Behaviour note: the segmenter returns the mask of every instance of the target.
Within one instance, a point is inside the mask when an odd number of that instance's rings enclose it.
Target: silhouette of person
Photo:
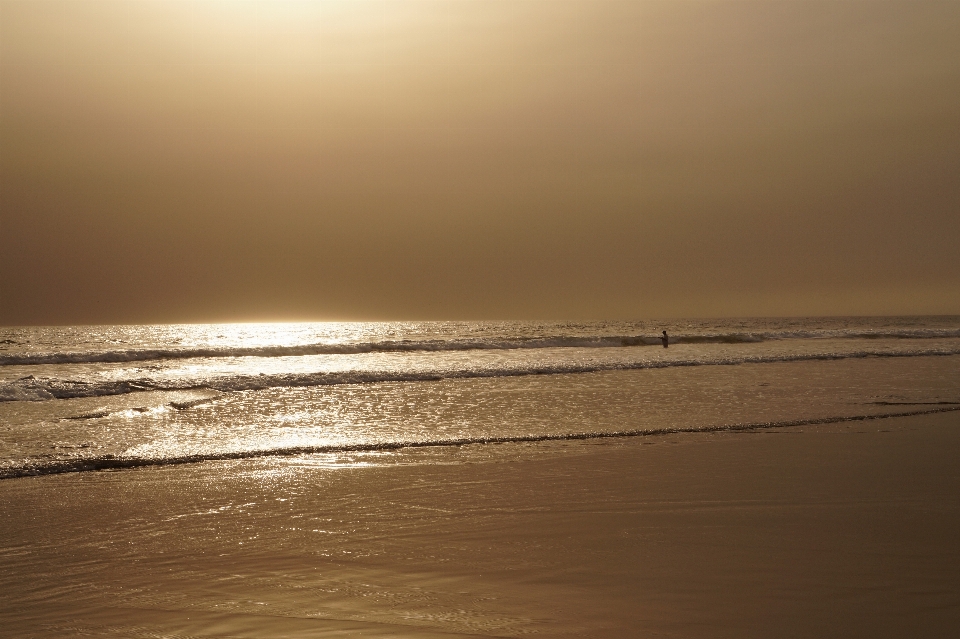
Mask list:
[[[669,340],[666,330],[662,330],[662,337],[660,337],[661,340],[664,348],[668,348]]]

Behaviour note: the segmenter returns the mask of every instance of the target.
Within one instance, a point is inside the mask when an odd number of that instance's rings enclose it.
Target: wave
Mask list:
[[[0,366],[84,363],[114,363],[202,358],[261,357],[282,357],[320,355],[487,350],[503,350],[553,348],[599,348],[660,345],[660,337],[640,336],[617,336],[613,337],[567,337],[499,339],[399,340],[337,344],[323,343],[288,346],[191,348],[177,349],[137,349],[91,352],[0,354]],[[694,336],[687,339],[700,343],[711,341],[718,343],[755,342],[763,340],[749,335],[726,335],[709,338]],[[675,342],[682,342],[683,338],[670,338]]]
[[[107,381],[89,382],[29,376],[9,383],[0,384],[0,402],[15,401],[40,401],[75,398],[119,395],[143,391],[166,390],[163,384],[149,380],[127,381]],[[168,389],[191,388],[198,386],[192,385],[184,387],[176,386]]]
[[[156,408],[143,406],[137,407],[126,408],[114,411],[106,410],[95,411],[72,416],[62,417],[59,421],[77,421],[106,418],[115,415],[133,412],[134,413],[145,413],[157,410]],[[216,401],[216,398],[208,397],[185,401],[175,401],[165,404],[163,407],[180,411],[203,405],[207,405]]]
[[[825,361],[847,359],[960,355],[960,348],[881,352],[869,351],[780,355],[756,355],[698,360],[653,361],[534,364],[497,368],[445,369],[406,371],[359,371],[233,375],[207,379],[160,380],[145,378],[126,380],[92,382],[30,376],[0,386],[0,401],[40,401],[116,395],[148,391],[210,390],[228,392],[334,385],[394,382],[418,382],[458,379],[587,373],[620,370],[636,370],[690,366],[756,364],[808,361]]]
[[[661,346],[660,337],[647,335],[618,335],[614,336],[567,336],[500,338],[458,338],[435,340],[390,340],[349,343],[316,343],[303,345],[242,347],[214,347],[163,349],[133,349],[102,351],[19,353],[0,354],[0,366],[99,363],[116,363],[203,358],[264,357],[292,357],[296,356],[385,353],[564,348],[604,348]],[[738,344],[791,339],[931,339],[960,338],[960,329],[906,329],[897,331],[832,330],[713,333],[709,334],[678,334],[669,336],[672,344]]]
[[[826,417],[792,420],[727,424],[698,427],[685,427],[531,435],[503,436],[484,436],[448,439],[374,442],[349,444],[306,446],[238,451],[199,453],[189,455],[162,457],[128,457],[112,455],[66,460],[28,462],[20,466],[0,468],[0,480],[36,476],[89,471],[130,469],[154,466],[166,466],[198,463],[206,461],[221,461],[268,457],[357,452],[391,451],[411,448],[454,447],[469,445],[547,442],[654,436],[683,433],[728,432],[745,431],[904,417],[960,411],[960,405],[911,411]]]

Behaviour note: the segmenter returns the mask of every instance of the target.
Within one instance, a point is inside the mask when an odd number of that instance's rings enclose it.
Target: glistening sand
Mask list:
[[[703,637],[953,637],[960,621],[960,412],[735,433],[688,433],[623,439],[490,445],[380,453],[286,457],[13,479],[0,482],[1,635],[15,637],[304,637],[349,636],[414,637],[468,636]]]

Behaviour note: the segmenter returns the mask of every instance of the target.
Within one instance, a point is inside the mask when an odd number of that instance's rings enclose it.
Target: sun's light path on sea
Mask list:
[[[243,347],[252,348],[277,346],[284,347],[318,344],[332,345],[349,343],[362,339],[371,339],[388,338],[396,332],[396,325],[389,323],[339,322],[316,322],[282,323],[265,322],[261,323],[212,324],[200,325],[185,325],[170,327],[182,334],[182,345],[207,345],[225,347]]]
[[[211,398],[211,404],[202,403],[192,412],[209,414],[208,418],[183,420],[190,411],[169,410],[168,404],[149,412],[136,410],[115,414],[133,427],[131,420],[145,426],[152,421],[156,434],[147,441],[124,451],[123,456],[158,458],[172,458],[204,452],[225,452],[255,449],[264,451],[307,446],[336,446],[350,443],[358,424],[335,403],[316,402],[308,390],[293,389],[289,391],[263,391],[251,393],[223,394]],[[337,345],[360,341],[387,339],[396,332],[397,325],[353,322],[260,322],[251,323],[175,325],[142,327],[143,331],[154,333],[152,341],[163,341],[163,334],[177,337],[177,348],[210,348],[224,351],[225,357],[174,360],[164,366],[167,378],[215,379],[219,375],[234,373],[252,377],[261,374],[284,374],[304,365],[303,360],[308,358],[310,370],[326,372],[350,365],[336,357],[229,357],[231,349],[265,349],[317,345]]]

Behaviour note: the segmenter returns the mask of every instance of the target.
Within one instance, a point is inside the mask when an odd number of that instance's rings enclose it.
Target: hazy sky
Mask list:
[[[333,319],[628,318],[737,315],[960,313],[960,2],[792,1],[327,1],[323,2],[0,0],[0,324]]]

